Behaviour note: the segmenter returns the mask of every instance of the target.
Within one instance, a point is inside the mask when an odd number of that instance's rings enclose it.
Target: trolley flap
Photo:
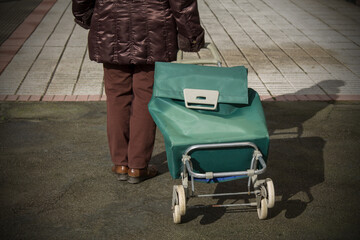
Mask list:
[[[153,97],[160,97],[181,100],[185,101],[184,89],[192,89],[191,97],[196,90],[205,90],[206,91],[194,98],[201,104],[205,98],[208,99],[207,95],[201,98],[201,95],[207,93],[206,90],[209,90],[218,92],[217,103],[249,104],[248,103],[247,69],[243,66],[231,67],[219,67],[172,63],[156,62],[155,67],[155,79],[153,91]],[[213,103],[208,104],[213,106]],[[198,93],[197,91],[194,95]]]

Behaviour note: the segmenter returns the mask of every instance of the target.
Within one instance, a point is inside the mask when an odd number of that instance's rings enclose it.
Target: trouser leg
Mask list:
[[[104,78],[105,90],[107,98],[107,134],[111,158],[114,165],[128,166],[128,144],[130,135],[129,131],[130,131],[129,127],[131,110],[131,105],[133,97],[132,86],[132,66],[128,65],[120,65],[104,64]]]
[[[151,99],[154,81],[154,65],[135,65],[133,76],[133,91],[134,97],[132,103],[132,113],[130,117],[130,139],[128,148],[129,166],[131,168],[135,168],[139,169],[147,167],[148,164],[151,158],[154,144],[156,127],[148,110],[148,104]]]

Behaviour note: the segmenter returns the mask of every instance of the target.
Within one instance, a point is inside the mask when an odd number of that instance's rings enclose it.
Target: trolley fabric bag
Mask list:
[[[247,69],[242,66],[227,68],[208,66],[172,63],[163,63],[157,62],[155,65],[155,71],[154,96],[158,97],[174,99],[180,100],[184,100],[183,89],[201,89],[219,91],[219,96],[218,103],[229,103],[248,104]]]
[[[244,142],[251,142],[257,145],[266,162],[269,145],[269,137],[264,114],[259,96],[257,92],[247,87],[247,69],[243,67],[234,67],[226,68],[194,65],[157,62],[155,66],[155,78],[153,95],[149,105],[149,111],[164,137],[168,165],[170,173],[173,178],[179,178],[182,166],[182,154],[190,146],[198,144]],[[191,155],[194,171],[199,173],[214,172],[245,171],[250,168],[250,163],[253,156],[253,148],[243,148],[217,149],[197,150]],[[211,182],[234,180],[233,178],[205,180]],[[206,102],[207,98],[211,98],[211,102]],[[191,93],[188,97],[187,89]]]

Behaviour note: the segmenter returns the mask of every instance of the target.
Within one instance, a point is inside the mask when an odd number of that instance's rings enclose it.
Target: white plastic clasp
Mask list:
[[[206,179],[213,179],[214,177],[214,176],[213,172],[207,172],[205,173]]]
[[[219,91],[213,90],[192,89],[184,89],[183,92],[184,96],[185,106],[188,108],[194,109],[211,110],[215,110],[217,107],[218,99],[219,95]]]
[[[182,157],[182,162],[185,164],[186,161],[190,161],[191,157],[188,155],[183,154]]]
[[[253,154],[257,160],[259,157],[262,157],[262,153],[258,150],[255,150]]]
[[[248,170],[247,171],[249,177],[256,175],[255,174],[255,170],[251,169],[250,169]]]

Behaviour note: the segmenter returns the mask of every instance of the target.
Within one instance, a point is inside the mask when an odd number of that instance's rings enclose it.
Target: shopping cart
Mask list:
[[[270,178],[260,180],[257,176],[265,172],[269,145],[269,138],[264,114],[259,96],[255,90],[247,88],[247,69],[241,66],[228,68],[212,66],[202,66],[197,64],[214,64],[221,66],[220,56],[213,45],[207,45],[207,49],[212,53],[213,59],[189,61],[182,60],[182,55],[180,51],[177,63],[156,63],[155,72],[155,80],[152,99],[149,104],[149,111],[164,137],[168,166],[173,179],[181,178],[181,185],[174,185],[173,190],[172,208],[174,223],[181,223],[181,218],[191,206],[187,206],[187,202],[193,197],[216,197],[236,195],[255,195],[256,201],[248,203],[228,204],[216,205],[216,207],[235,207],[244,206],[257,208],[258,218],[263,219],[267,218],[268,208],[272,208],[275,203],[275,194],[273,182]],[[195,182],[214,183],[229,181],[248,177],[248,190],[243,192],[210,194],[195,194]]]

